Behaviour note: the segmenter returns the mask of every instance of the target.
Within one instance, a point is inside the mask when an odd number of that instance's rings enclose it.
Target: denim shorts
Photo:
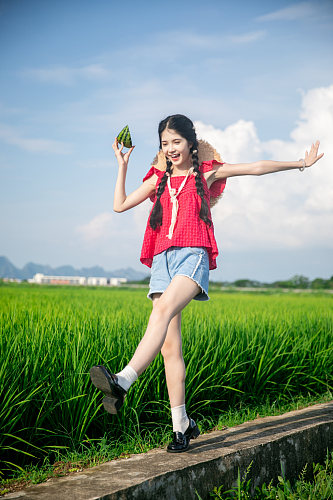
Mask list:
[[[166,250],[154,256],[151,269],[151,275],[149,289],[148,298],[152,300],[152,294],[157,293],[163,293],[170,283],[174,276],[179,275],[186,276],[190,278],[200,286],[201,290],[193,299],[203,301],[209,300],[208,292],[209,280],[209,256],[206,248],[202,247],[171,247]]]

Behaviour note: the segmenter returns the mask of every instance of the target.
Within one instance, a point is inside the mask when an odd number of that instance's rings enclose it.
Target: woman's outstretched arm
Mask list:
[[[250,163],[231,164],[225,163],[214,170],[214,180],[216,180],[234,176],[249,175],[260,175],[299,168],[304,165],[303,160],[295,161],[283,161],[262,160]],[[306,152],[304,160],[305,162],[305,167],[309,167],[321,158],[324,154],[317,155],[320,142],[318,140],[311,148],[310,153]]]
[[[118,147],[118,141],[116,137],[113,146],[118,163],[118,175],[115,188],[113,208],[115,212],[123,212],[139,204],[148,198],[154,192],[156,184],[157,178],[156,174],[155,174],[144,182],[142,184],[139,188],[128,195],[126,195],[125,184],[128,163],[130,155],[135,146],[129,149],[127,153],[122,153],[123,143],[120,149]]]

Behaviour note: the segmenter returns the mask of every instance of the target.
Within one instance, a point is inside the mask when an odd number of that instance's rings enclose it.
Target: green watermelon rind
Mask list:
[[[123,143],[126,148],[131,148],[132,146],[132,142],[130,133],[128,125],[126,125],[117,136],[117,139],[119,143]]]

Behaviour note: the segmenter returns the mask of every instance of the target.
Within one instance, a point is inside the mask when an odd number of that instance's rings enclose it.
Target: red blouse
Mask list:
[[[171,240],[167,237],[171,221],[172,205],[167,184],[160,199],[163,210],[162,225],[155,230],[150,227],[150,214],[148,220],[144,237],[140,260],[144,264],[151,268],[154,255],[158,254],[172,246],[183,247],[193,246],[206,247],[209,255],[209,269],[215,269],[218,253],[213,224],[209,227],[199,216],[201,204],[201,198],[197,193],[194,175],[190,175],[187,180],[177,199],[179,204],[178,215]],[[226,183],[226,179],[216,180],[209,189],[205,179],[202,175],[204,190],[204,195],[210,208],[210,197],[217,197],[223,192]],[[164,172],[152,166],[146,175],[143,180],[144,181],[150,177],[155,173],[159,177],[156,186],[156,190],[164,174]],[[202,173],[212,170],[214,162],[220,165],[224,164],[214,160],[202,162],[199,168]],[[171,187],[178,190],[185,176],[175,176],[170,178],[171,182]],[[155,204],[156,198],[155,193],[150,198],[154,203],[151,212]],[[211,219],[211,213],[209,208],[209,215]]]

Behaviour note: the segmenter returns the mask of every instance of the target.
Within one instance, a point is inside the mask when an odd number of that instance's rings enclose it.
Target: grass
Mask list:
[[[28,466],[21,470],[14,470],[11,478],[0,480],[0,496],[6,493],[20,490],[28,486],[44,482],[48,479],[77,473],[89,468],[111,460],[125,459],[136,453],[143,453],[158,447],[165,448],[172,437],[170,429],[156,428],[154,432],[144,438],[139,434],[113,443],[106,434],[98,440],[81,444],[79,449],[71,451],[59,451],[52,464],[48,457],[41,464]],[[319,398],[300,396],[287,402],[276,401],[272,404],[264,403],[252,407],[248,406],[238,409],[231,408],[221,413],[218,420],[214,421],[206,418],[196,420],[202,434],[209,433],[216,430],[222,430],[261,417],[267,416],[280,415],[286,412],[304,408],[311,405],[331,401],[333,397],[333,393],[327,392]]]
[[[279,475],[274,481],[273,478],[267,486],[265,482],[261,487],[252,488],[252,480],[247,478],[253,462],[249,466],[243,478],[242,479],[238,470],[237,484],[233,487],[227,490],[221,485],[209,492],[209,496],[214,499],[227,500],[241,499],[244,500],[262,500],[266,499],[283,500],[333,500],[333,452],[327,451],[326,459],[324,464],[306,464],[299,476],[297,480],[292,482],[284,477]],[[197,499],[202,500],[201,496],[196,491]],[[310,472],[311,480],[305,478]]]
[[[91,457],[92,464],[101,457],[108,460],[124,453],[141,452],[161,444],[161,436],[170,436],[172,425],[162,357],[160,353],[130,390],[120,414],[112,417],[103,411],[100,393],[93,388],[89,378],[89,368],[94,364],[105,364],[113,371],[120,371],[131,358],[145,330],[151,309],[145,290],[137,289],[130,290],[97,288],[55,287],[7,284],[0,286],[0,399],[0,423],[1,470],[4,479],[13,478],[32,467],[41,470],[45,466],[66,461],[75,463],[78,456]],[[183,313],[182,329],[183,349],[186,367],[186,409],[201,425],[203,431],[218,425],[230,425],[228,418],[231,407],[241,412],[249,420],[249,413],[265,406],[271,410],[287,405],[303,396],[315,400],[322,395],[331,393],[333,384],[332,297],[325,294],[247,293],[235,294],[213,291],[209,302],[204,305],[193,300]]]

